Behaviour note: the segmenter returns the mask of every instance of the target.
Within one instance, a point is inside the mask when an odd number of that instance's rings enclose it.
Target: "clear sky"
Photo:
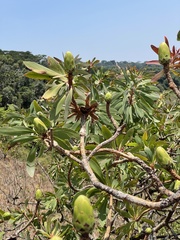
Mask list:
[[[95,57],[100,60],[133,61],[138,61],[143,62],[147,60],[157,59],[156,54],[150,49],[151,44],[158,46],[164,40],[164,36],[167,36],[171,45],[175,45],[179,48],[180,42],[175,41],[177,33],[180,29],[180,0],[93,0],[89,1],[85,0],[0,0],[0,50],[30,51],[34,54],[44,54],[49,56],[62,58],[62,54],[69,50],[75,55],[79,54],[82,60],[86,61]]]

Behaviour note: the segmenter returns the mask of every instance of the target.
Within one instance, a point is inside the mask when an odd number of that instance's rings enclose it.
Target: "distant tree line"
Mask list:
[[[41,62],[46,57],[43,55],[32,55],[29,51],[25,52],[11,51],[4,51],[0,50],[0,106],[6,108],[10,104],[14,104],[21,108],[28,108],[33,99],[39,98],[42,94],[45,88],[45,85],[43,81],[35,81],[25,77],[24,75],[27,70],[23,64],[24,60],[30,61]]]
[[[21,51],[8,51],[0,50],[0,107],[4,107],[7,108],[9,104],[14,104],[21,108],[28,108],[33,99],[37,99],[41,96],[44,91],[45,87],[45,82],[41,80],[42,81],[36,81],[25,77],[24,74],[28,71],[23,64],[23,61],[33,61],[47,66],[46,55],[34,55],[28,51],[25,52]],[[116,63],[114,60],[108,61],[103,60],[96,66],[105,71],[111,69],[111,71],[118,71],[117,64],[123,68],[131,67],[135,67],[139,70],[144,69],[142,70],[151,74],[152,72],[152,77],[156,73],[158,73],[162,66],[150,65],[146,65],[146,63],[121,61]],[[159,80],[159,88],[166,89],[168,85],[164,77]],[[180,86],[180,81],[179,77],[174,77],[174,80],[177,85]]]

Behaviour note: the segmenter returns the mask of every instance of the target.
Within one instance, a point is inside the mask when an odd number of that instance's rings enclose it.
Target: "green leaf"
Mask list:
[[[47,60],[48,60],[49,67],[50,69],[63,75],[65,74],[65,72],[63,68],[60,63],[61,62],[59,62],[55,59],[49,56],[48,56]]]
[[[55,122],[55,121],[58,117],[58,115],[62,109],[62,108],[64,105],[66,97],[66,95],[63,95],[63,97],[57,99],[54,103],[50,111],[50,120]]]
[[[106,214],[107,208],[108,198],[107,197],[103,197],[103,198],[99,203],[98,209],[99,211],[98,218],[101,222],[101,224],[102,226],[105,222],[106,218]]]
[[[15,136],[27,134],[34,133],[34,131],[32,129],[24,127],[25,126],[19,126],[15,127],[4,127],[0,128],[0,135],[9,136]]]
[[[142,138],[143,142],[147,141],[148,137],[148,135],[147,131],[144,131]]]
[[[95,158],[92,158],[89,163],[91,168],[92,168],[93,171],[96,176],[100,181],[104,183],[105,181],[104,176],[102,172],[101,168],[98,162]]]
[[[70,150],[72,148],[69,142],[69,141],[64,140],[55,136],[54,135],[54,139],[58,144],[58,145],[67,150]]]
[[[142,217],[141,220],[143,222],[145,222],[152,226],[152,227],[155,226],[155,222],[151,220],[148,218]]]
[[[35,113],[39,112],[40,110],[42,113],[43,110],[41,106],[40,106],[36,100],[33,100],[30,106],[30,111],[31,113],[35,111]]]
[[[16,144],[16,143],[20,143],[23,144],[28,142],[32,142],[37,139],[38,139],[38,137],[33,135],[25,135],[21,136],[18,136],[11,140],[10,142],[10,146],[12,146]]]
[[[46,75],[44,76],[48,75],[52,77],[58,77],[60,78],[65,76],[61,74],[60,74],[57,72],[50,69],[39,64],[35,62],[27,61],[25,61],[23,62],[26,67],[32,71],[39,74]]]
[[[136,116],[142,118],[144,117],[144,110],[143,109],[138,107],[136,103],[133,104],[133,105]]]
[[[101,131],[102,129],[102,134],[105,140],[110,139],[108,138],[112,137],[112,133],[111,132],[107,127],[106,125],[102,125]]]
[[[58,93],[61,88],[64,84],[65,83],[63,83],[56,85],[57,84],[54,85],[50,88],[43,94],[42,98],[47,99],[49,99],[55,97]]]
[[[73,95],[72,87],[69,91],[65,100],[65,109],[64,118],[66,121],[68,116],[69,110],[69,109],[72,99],[72,93]]]
[[[134,127],[129,129],[128,130],[126,134],[122,140],[122,141],[120,145],[120,147],[123,147],[126,143],[132,139],[134,132]]]
[[[25,76],[32,79],[43,80],[49,80],[52,78],[50,76],[46,74],[42,74],[31,71],[30,71],[26,73]]]
[[[26,169],[30,177],[33,177],[34,176],[35,168],[35,161],[37,148],[35,145],[35,147],[33,146],[30,151],[27,158],[26,163]]]
[[[65,128],[60,128],[58,125],[56,129],[55,127],[53,130],[53,136],[63,139],[68,139],[68,140],[73,138],[78,139],[79,139],[79,135],[78,132],[75,131],[71,129]]]

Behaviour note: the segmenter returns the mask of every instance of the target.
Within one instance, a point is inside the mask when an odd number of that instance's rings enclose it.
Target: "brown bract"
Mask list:
[[[78,120],[82,118],[83,117],[85,117],[86,120],[89,115],[91,118],[92,122],[96,120],[98,120],[98,116],[95,114],[98,106],[98,103],[96,102],[90,103],[90,94],[88,93],[86,98],[85,101],[85,105],[83,106],[79,106],[74,99],[71,104],[71,111],[72,113],[67,117],[69,118],[73,116],[76,116],[76,120]]]

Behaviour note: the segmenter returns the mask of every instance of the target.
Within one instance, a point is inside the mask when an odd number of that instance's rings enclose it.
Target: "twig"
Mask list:
[[[168,169],[168,171],[174,179],[179,180],[180,180],[180,177],[174,169]]]
[[[153,228],[153,232],[158,232],[162,227],[167,226],[176,208],[178,204],[178,203],[179,202],[175,203],[171,211],[170,210],[167,216],[164,220],[161,220],[161,221],[157,226]]]
[[[66,150],[61,147],[61,145],[60,147],[56,141],[53,141],[53,147],[60,153],[65,155],[76,162],[80,164],[81,164],[81,161],[73,155],[71,154],[69,150]]]
[[[113,136],[97,145],[92,151],[87,158],[88,162],[94,154],[98,152],[99,148],[100,149],[105,145],[111,142],[117,138],[124,128],[125,127],[125,123],[123,124],[119,127],[117,129]]]
[[[71,182],[71,172],[73,164],[72,162],[68,171],[68,182],[69,186],[74,192],[78,192],[78,190],[74,188],[74,187]]]
[[[112,123],[116,130],[117,128],[118,130],[118,126],[115,120],[111,114],[110,111],[110,102],[106,102],[106,111],[108,116]]]
[[[47,178],[53,187],[54,187],[54,183],[50,177],[49,175],[44,168],[40,163],[41,162],[37,162],[37,163],[40,167]]]
[[[112,218],[113,204],[113,197],[114,196],[110,195],[109,204],[109,210],[106,222],[106,231],[104,236],[104,240],[109,240],[110,238],[111,229],[112,223]]]
[[[32,218],[23,226],[25,227],[23,227],[17,231],[16,232],[16,233],[11,236],[12,237],[5,239],[8,240],[15,238],[16,239],[22,231],[24,231],[32,222],[36,216],[40,202],[41,201],[37,201],[36,204],[34,212]]]

